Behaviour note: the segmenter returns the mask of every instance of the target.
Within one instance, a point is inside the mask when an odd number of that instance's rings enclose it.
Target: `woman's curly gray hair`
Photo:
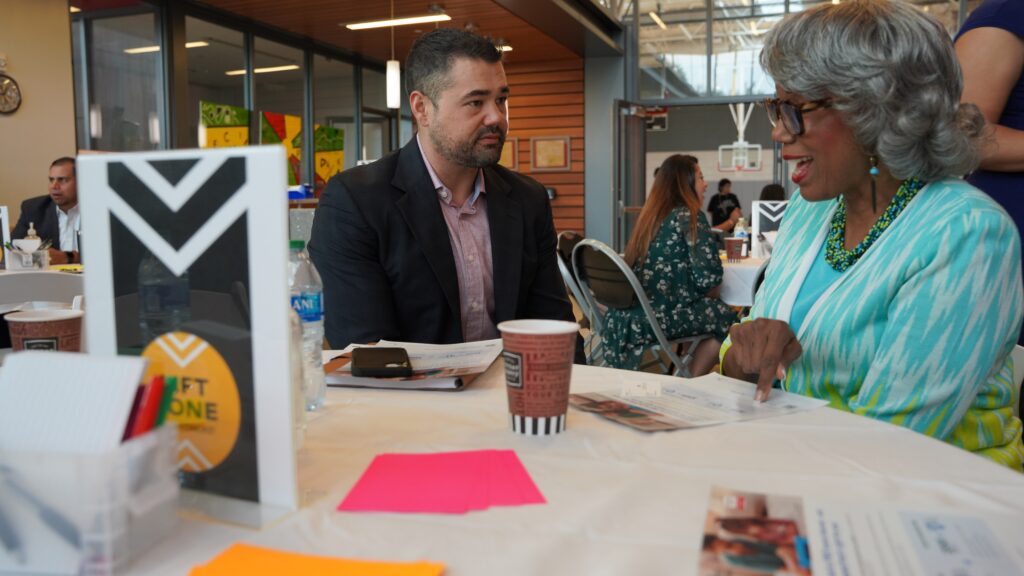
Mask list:
[[[888,0],[849,0],[837,5],[827,4],[788,16],[767,34],[761,56],[762,67],[785,90],[812,100],[830,97],[866,153],[873,154],[898,178],[917,177],[928,181],[944,177],[959,177],[977,166],[979,139],[984,128],[984,118],[974,104],[960,104],[963,80],[951,39],[943,27],[934,19],[908,3]]]

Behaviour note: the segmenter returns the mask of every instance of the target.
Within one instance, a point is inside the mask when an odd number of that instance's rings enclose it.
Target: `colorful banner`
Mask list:
[[[344,129],[315,125],[314,132],[314,142],[315,178],[314,187],[319,197],[319,192],[330,178],[343,170],[344,160],[344,142],[345,136]]]
[[[212,148],[242,146],[249,145],[249,111],[242,107],[200,101],[199,148]]]
[[[288,186],[294,186],[302,183],[301,174],[302,136],[302,117],[263,111],[261,115],[260,144],[282,144],[285,149],[287,164]]]

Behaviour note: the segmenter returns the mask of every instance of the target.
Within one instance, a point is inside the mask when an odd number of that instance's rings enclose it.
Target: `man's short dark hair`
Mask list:
[[[428,32],[419,37],[412,46],[406,61],[406,86],[408,93],[418,91],[426,95],[435,106],[441,93],[450,85],[448,75],[453,61],[458,58],[467,58],[481,60],[488,63],[501,62],[501,53],[491,41],[470,32],[453,28],[440,28]]]
[[[730,179],[726,178],[723,178],[719,181],[718,186],[718,191],[721,192],[725,187],[726,186],[731,184],[732,183]]]
[[[61,157],[55,160],[51,163],[50,168],[61,165],[65,165],[70,164],[75,171],[76,169],[76,161],[74,157]]]

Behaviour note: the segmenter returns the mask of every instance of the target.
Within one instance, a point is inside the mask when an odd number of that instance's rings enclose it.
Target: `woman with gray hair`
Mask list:
[[[767,34],[761,57],[763,66],[776,82],[776,96],[765,104],[784,158],[796,163],[791,179],[800,189],[792,195],[765,278],[747,322],[733,326],[720,354],[724,374],[758,383],[756,399],[765,400],[773,384],[789,391],[829,400],[832,407],[894,423],[946,441],[1021,471],[1023,456],[1020,421],[1010,408],[1016,394],[1010,355],[1023,318],[1019,235],[1006,213],[987,196],[959,178],[975,165],[982,118],[974,105],[959,105],[962,80],[951,40],[940,24],[908,3],[886,0],[853,0],[789,15]]]

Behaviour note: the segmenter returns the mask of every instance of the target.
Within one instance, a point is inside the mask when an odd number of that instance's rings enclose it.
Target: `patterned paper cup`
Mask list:
[[[572,364],[579,325],[573,322],[546,320],[514,320],[501,323],[497,326],[502,335],[504,359],[511,424],[514,432],[529,435],[549,435],[559,433],[565,429]]]
[[[4,318],[7,322],[11,338],[13,351],[26,350],[80,351],[83,311],[62,309],[39,309],[9,313]]]
[[[738,260],[743,258],[743,247],[745,240],[742,238],[726,238],[725,241],[727,256],[729,260]]]

